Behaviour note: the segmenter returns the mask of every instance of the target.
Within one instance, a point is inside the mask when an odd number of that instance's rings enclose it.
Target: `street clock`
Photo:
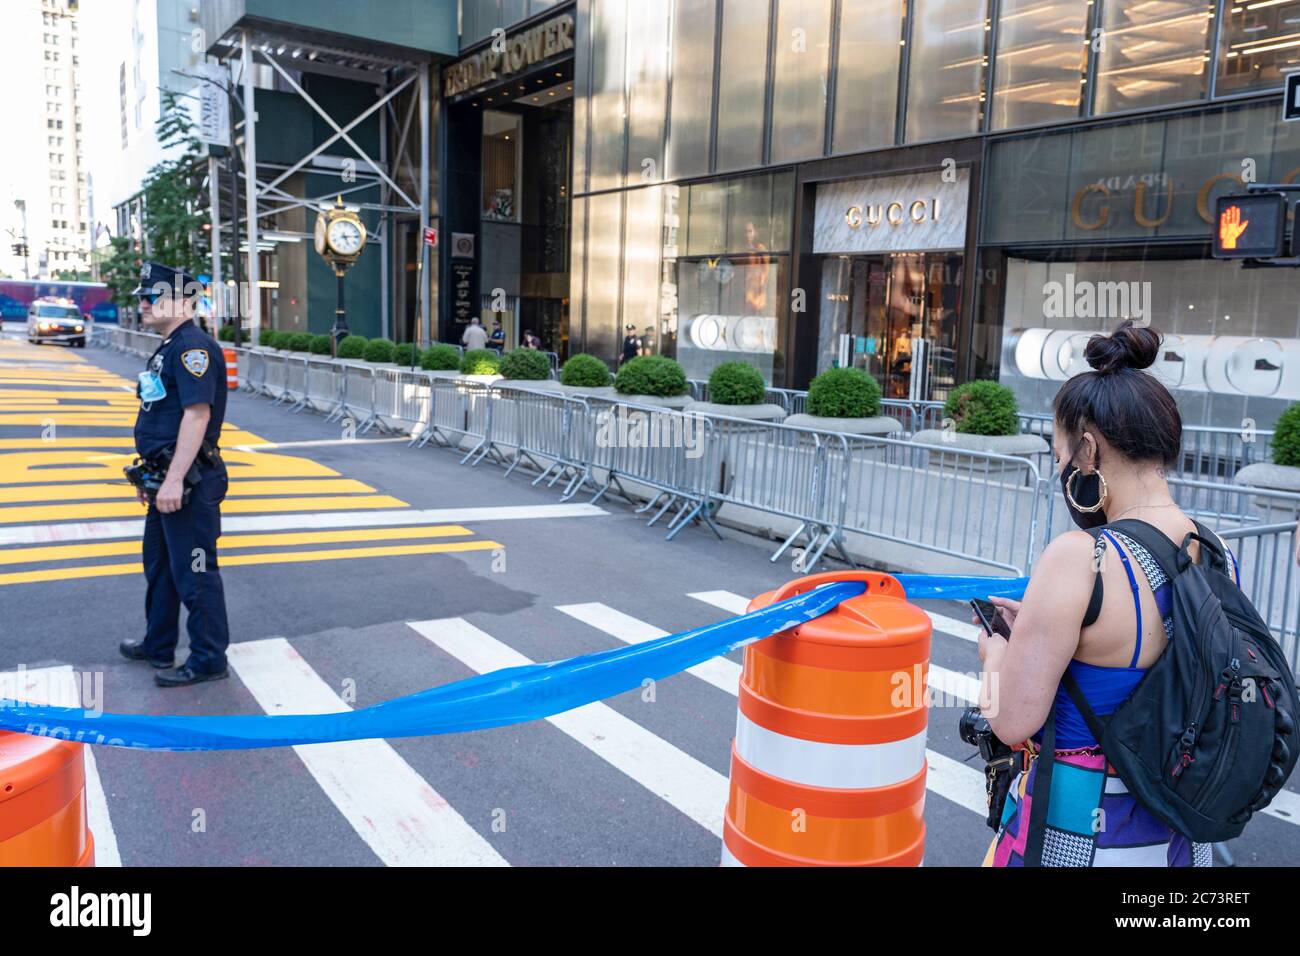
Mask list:
[[[315,226],[314,243],[317,253],[329,262],[337,274],[341,275],[358,260],[364,248],[367,234],[364,224],[357,213],[344,207],[340,196],[334,206],[318,213]]]
[[[366,229],[358,214],[344,207],[340,195],[334,206],[318,212],[314,232],[314,248],[332,267],[337,278],[337,301],[335,322],[331,332],[331,354],[337,356],[338,343],[349,334],[345,310],[344,277],[348,269],[361,257],[366,241]]]

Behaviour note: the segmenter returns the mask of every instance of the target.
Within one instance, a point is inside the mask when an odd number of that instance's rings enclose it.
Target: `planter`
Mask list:
[[[612,386],[570,386],[559,383],[559,390],[565,394],[574,397],[589,397],[614,398],[618,395]]]
[[[455,377],[457,381],[471,382],[486,385],[491,385],[504,380],[502,376],[495,374],[473,375],[464,375],[456,372]]]
[[[931,448],[940,453],[937,467],[947,466],[957,473],[982,475],[987,477],[1016,476],[1024,470],[1013,463],[979,458],[975,456],[953,455],[946,458],[941,454],[964,451],[994,454],[1022,459],[1036,466],[1036,458],[1048,452],[1050,447],[1040,436],[1029,434],[990,436],[927,429],[915,434],[911,440],[914,444]]]
[[[536,390],[553,392],[560,391],[561,387],[559,381],[551,380],[522,379],[518,380],[504,379],[496,384],[526,390]]]
[[[682,410],[692,405],[693,401],[689,395],[671,396],[665,397],[646,395],[616,393],[612,396],[619,401],[637,405],[659,407],[677,410]]]
[[[690,405],[691,411],[697,413],[748,419],[758,421],[780,421],[786,418],[786,412],[782,406],[774,404],[732,405],[708,402],[695,402]]]
[[[785,418],[785,424],[800,427],[856,435],[891,435],[902,431],[902,423],[889,416],[879,416],[863,418],[837,418],[798,413]]]
[[[1300,468],[1261,462],[1248,465],[1237,472],[1234,480],[1237,484],[1259,489],[1263,491],[1280,493],[1279,498],[1262,495],[1254,497],[1254,505],[1258,510],[1263,523],[1270,524],[1295,521],[1300,505],[1295,499],[1283,498],[1281,494],[1300,495]]]

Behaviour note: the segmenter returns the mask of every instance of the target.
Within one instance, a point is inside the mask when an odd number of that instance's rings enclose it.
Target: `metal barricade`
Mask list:
[[[309,356],[300,354],[292,354],[285,357],[285,384],[284,393],[278,401],[292,403],[290,410],[294,412],[299,412],[307,406],[307,375],[309,360]]]
[[[1297,564],[1296,522],[1284,522],[1217,531],[1233,553],[1239,570],[1241,587],[1280,644],[1293,671],[1300,674],[1300,568]]]
[[[460,379],[441,377],[430,374],[430,413],[428,425],[422,433],[418,445],[422,447],[431,441],[444,447],[460,449],[468,441],[476,440],[461,460],[462,465],[483,450],[487,441],[489,424],[489,386],[483,383]]]
[[[375,425],[375,380],[373,367],[359,362],[348,361],[338,363],[339,375],[341,382],[339,404],[332,416],[335,421],[350,418],[355,424],[355,434],[362,434]]]
[[[635,510],[640,515],[657,508],[647,523],[651,526],[671,511],[666,538],[670,540],[689,524],[699,519],[721,538],[711,512],[708,451],[712,445],[713,424],[708,416],[660,407],[635,405],[597,397],[588,397],[582,433],[593,475],[603,472],[604,480],[590,502],[594,503],[613,490],[632,503],[641,499],[627,486],[634,485],[646,490],[645,502]]]
[[[341,408],[341,370],[331,359],[315,357],[307,360],[304,406],[323,413],[327,416],[327,420],[332,420],[334,415]]]
[[[548,488],[562,480],[567,480],[560,500],[567,501],[591,480],[591,466],[587,452],[586,431],[588,407],[584,399],[565,395],[555,391],[508,384],[490,385],[489,400],[491,404],[487,442],[502,460],[508,462],[506,476],[526,462],[538,472],[532,484],[536,485],[549,478]],[[513,457],[502,453],[503,446],[514,450]]]
[[[257,394],[265,394],[266,376],[266,353],[257,349],[249,348],[244,350],[241,360],[243,390]]]
[[[707,462],[708,494],[710,501],[793,519],[799,523],[770,558],[775,561],[802,536],[807,536],[805,568],[814,568],[829,547],[834,546],[844,560],[852,564],[844,548],[839,520],[843,473],[833,495],[827,471],[832,454],[847,455],[847,441],[844,435],[783,424],[709,414],[710,427]]]
[[[276,404],[281,404],[285,399],[287,388],[288,367],[287,356],[281,354],[269,352],[262,352],[265,372],[260,394],[273,399]]]
[[[374,373],[374,411],[378,425],[383,429],[395,433],[402,432],[410,435],[412,445],[419,441],[427,429],[431,418],[432,378],[427,372],[388,368],[375,368]]]
[[[1027,573],[1033,562],[1044,503],[1053,488],[1050,480],[1043,477],[1034,463],[1026,458],[938,446],[920,445],[896,438],[844,436],[849,450],[845,461],[832,457],[827,471],[830,488],[842,481],[842,512],[835,522],[844,530],[966,560],[1019,574]]]

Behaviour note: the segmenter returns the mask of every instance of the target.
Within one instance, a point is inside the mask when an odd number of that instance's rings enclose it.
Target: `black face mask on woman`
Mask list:
[[[1074,523],[1083,530],[1091,530],[1106,524],[1107,519],[1103,509],[1090,512],[1080,511],[1071,500],[1071,495],[1079,506],[1090,507],[1098,504],[1101,499],[1101,478],[1096,471],[1090,474],[1079,473],[1079,469],[1070,463],[1061,473],[1060,482],[1067,509]],[[1078,473],[1071,483],[1069,479]]]

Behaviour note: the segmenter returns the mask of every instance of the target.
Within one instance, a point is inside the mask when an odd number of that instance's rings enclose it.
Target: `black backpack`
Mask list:
[[[1134,797],[1173,830],[1199,843],[1219,842],[1238,836],[1253,814],[1265,807],[1285,784],[1300,755],[1297,733],[1300,709],[1295,680],[1280,647],[1259,614],[1234,581],[1228,560],[1216,537],[1199,523],[1178,548],[1161,531],[1145,522],[1129,519],[1104,526],[1130,537],[1148,551],[1172,583],[1173,638],[1124,703],[1109,717],[1096,717],[1068,669],[1061,680],[1107,758]],[[1026,865],[1040,866],[1055,743],[1055,705],[1043,730],[1025,858]],[[1193,563],[1187,547],[1194,538],[1200,544],[1202,564]]]

